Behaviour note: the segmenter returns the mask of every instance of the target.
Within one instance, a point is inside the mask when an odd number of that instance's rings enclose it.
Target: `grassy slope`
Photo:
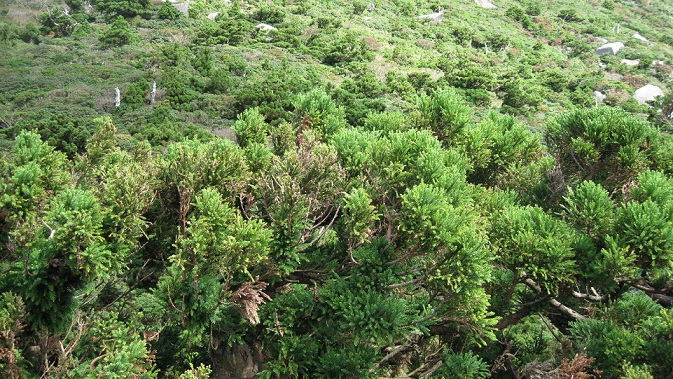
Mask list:
[[[478,107],[477,116],[488,108],[499,108],[503,100],[503,85],[518,78],[523,80],[524,91],[535,96],[537,101],[519,117],[533,127],[542,125],[548,116],[578,104],[591,105],[591,91],[598,90],[607,94],[609,105],[623,106],[639,86],[649,82],[664,88],[671,82],[671,66],[660,68],[660,75],[648,67],[628,67],[620,62],[621,58],[664,61],[668,65],[673,62],[673,50],[666,34],[673,29],[673,5],[664,1],[585,1],[551,0],[539,4],[539,15],[529,16],[534,25],[529,31],[506,15],[507,9],[518,6],[526,10],[533,3],[505,0],[496,2],[498,9],[483,9],[470,0],[420,1],[377,1],[376,11],[354,14],[351,2],[313,1],[308,7],[305,2],[277,2],[287,12],[283,26],[289,25],[299,31],[298,38],[305,46],[319,30],[314,22],[322,16],[339,22],[337,33],[352,31],[365,38],[377,57],[367,67],[383,82],[390,71],[401,75],[424,72],[436,81],[446,74],[449,79],[470,62],[493,75],[490,90],[491,103]],[[107,26],[100,20],[92,25],[95,32],[88,36],[61,38],[44,37],[39,45],[17,42],[0,57],[0,116],[7,125],[39,109],[82,115],[103,114],[111,111],[115,86],[123,92],[143,75],[160,77],[161,64],[156,57],[164,46],[176,42],[188,42],[206,13],[221,10],[217,5],[211,5],[195,20],[183,20],[176,24],[158,20],[131,20],[142,40],[134,45],[108,50],[101,49],[97,37]],[[262,39],[253,40],[236,47],[220,45],[212,47],[216,66],[235,58],[243,62],[246,69],[232,76],[231,93],[203,95],[200,112],[182,112],[180,119],[211,127],[229,124],[236,112],[231,110],[236,91],[265,74],[264,61],[287,62],[302,76],[308,70],[319,73],[323,80],[337,85],[354,74],[351,69],[326,66],[313,53],[315,46],[279,47]],[[0,7],[1,20],[22,27],[40,13],[40,4],[28,2],[8,1]],[[594,37],[623,42],[627,45],[615,58],[595,56],[593,50],[601,44]],[[389,93],[385,96],[389,109],[407,109],[415,103],[414,97]],[[440,8],[446,11],[444,20],[438,24],[416,21],[413,16],[432,12]],[[560,91],[552,90],[548,82],[549,72],[557,73],[568,85]],[[566,22],[557,16],[561,10],[573,10],[579,20]],[[566,49],[585,41],[591,49],[576,55]],[[243,11],[251,13],[266,2],[243,2]],[[649,44],[629,37],[637,32],[649,39]],[[473,37],[461,40],[456,35],[466,30]],[[645,111],[632,103],[626,106],[634,112]],[[503,42],[503,46],[493,48],[493,40]],[[216,104],[217,112],[205,103]]]

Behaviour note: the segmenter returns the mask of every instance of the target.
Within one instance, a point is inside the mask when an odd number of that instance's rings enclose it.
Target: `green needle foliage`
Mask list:
[[[115,21],[111,24],[110,28],[103,33],[100,38],[100,41],[103,47],[107,48],[112,47],[117,47],[132,43],[136,40],[134,33],[129,24],[122,16],[118,16]]]
[[[104,0],[41,4],[11,0],[0,4],[0,315],[0,377],[17,378],[538,378],[666,378],[673,370],[673,141],[670,135],[673,6],[666,1],[499,1],[496,8],[483,8],[471,1],[323,1],[193,0],[184,3]],[[633,93],[648,83],[665,89],[655,101],[639,105]],[[597,55],[601,39],[625,43],[617,54]],[[435,21],[417,18],[443,10]]]

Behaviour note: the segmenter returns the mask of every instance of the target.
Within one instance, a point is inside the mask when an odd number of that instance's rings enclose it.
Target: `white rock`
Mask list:
[[[638,33],[636,33],[632,35],[632,39],[633,38],[640,40],[644,42],[645,42],[649,41],[644,37]]]
[[[215,20],[216,18],[219,14],[219,12],[215,12],[211,13],[206,16],[208,19]]]
[[[626,64],[628,66],[637,66],[640,62],[640,60],[634,60],[626,59],[622,59],[621,62],[622,63]]]
[[[649,84],[635,91],[634,97],[640,104],[644,104],[648,101],[655,100],[659,96],[663,96],[663,91],[659,87]]]
[[[483,8],[490,9],[496,9],[497,7],[489,0],[475,0],[476,3]]]
[[[275,31],[278,29],[268,24],[262,23],[260,23],[255,26],[262,31],[266,32]]]
[[[608,43],[603,45],[596,50],[597,55],[603,55],[607,54],[616,55],[619,50],[625,46],[622,42],[614,42],[612,43]]]
[[[603,44],[608,43],[608,40],[605,39],[600,37],[595,37],[595,40],[598,42]]]
[[[594,91],[593,93],[593,97],[598,101],[603,101],[606,97],[606,95],[598,91]]]
[[[421,20],[425,20],[427,19],[432,21],[433,22],[438,22],[442,20],[444,13],[443,9],[440,11],[435,13],[418,16],[417,19]]]

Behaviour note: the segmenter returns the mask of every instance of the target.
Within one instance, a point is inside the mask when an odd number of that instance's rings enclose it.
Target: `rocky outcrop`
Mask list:
[[[632,38],[637,39],[644,42],[645,42],[649,41],[644,37],[638,33],[636,33],[632,35]]]
[[[614,42],[612,43],[608,43],[603,45],[596,50],[597,55],[603,55],[607,54],[616,55],[618,51],[624,47],[624,44],[621,42]]]

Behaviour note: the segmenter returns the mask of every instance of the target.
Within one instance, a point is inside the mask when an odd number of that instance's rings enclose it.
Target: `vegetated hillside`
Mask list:
[[[662,1],[496,1],[497,8],[484,8],[472,1],[192,1],[185,16],[172,4],[142,0],[51,3],[6,0],[0,7],[0,129],[3,159],[0,163],[0,377],[239,378],[370,378],[393,377],[474,378],[668,378],[673,370],[673,144],[670,136],[673,4]],[[640,104],[632,95],[648,83],[664,90],[654,103]],[[616,55],[595,52],[607,41],[624,43]]]

